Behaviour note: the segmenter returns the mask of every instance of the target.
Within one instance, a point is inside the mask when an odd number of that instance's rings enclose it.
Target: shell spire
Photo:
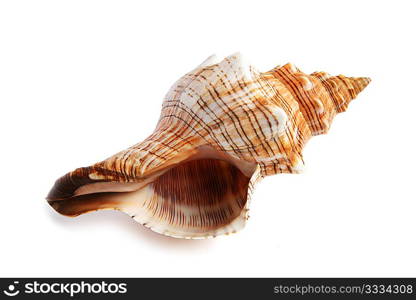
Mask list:
[[[312,73],[311,76],[317,77],[325,88],[334,103],[338,113],[346,110],[350,102],[357,97],[357,96],[371,81],[371,79],[367,77],[347,77],[342,75],[334,76],[330,76],[322,71],[318,73]]]
[[[335,115],[346,110],[349,104],[370,82],[370,78],[364,77],[347,77],[342,75],[332,76],[324,72],[316,72],[309,75],[304,73],[291,63],[289,63],[281,67],[277,67],[270,71],[286,88],[298,103],[301,111],[313,135],[319,135],[327,132]]]
[[[205,238],[235,232],[243,228],[248,218],[250,197],[256,183],[265,176],[282,173],[300,173],[304,163],[302,155],[303,148],[311,136],[327,132],[336,114],[345,111],[352,100],[368,85],[371,79],[364,77],[331,76],[324,72],[305,74],[292,64],[283,65],[266,72],[259,72],[236,53],[223,59],[211,56],[176,82],[165,96],[159,121],[154,132],[143,141],[91,166],[76,169],[58,179],[47,197],[48,203],[58,212],[69,217],[101,209],[116,209],[126,213],[139,223],[159,233],[174,237],[187,238]]]

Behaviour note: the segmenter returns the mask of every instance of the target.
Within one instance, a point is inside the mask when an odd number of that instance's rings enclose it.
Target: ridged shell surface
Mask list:
[[[369,84],[370,78],[360,77],[331,76],[324,72],[305,74],[292,64],[279,66],[267,72],[260,72],[244,61],[238,53],[220,60],[213,55],[195,69],[185,75],[175,83],[165,97],[160,118],[155,130],[147,139],[89,167],[79,168],[58,179],[48,196],[48,200],[54,209],[64,215],[73,216],[98,209],[115,209],[123,211],[140,223],[157,232],[174,237],[191,238],[203,238],[236,232],[243,227],[248,217],[248,206],[254,186],[262,177],[279,173],[297,173],[302,170],[304,163],[302,155],[303,148],[311,136],[322,134],[328,131],[335,115],[346,110],[351,100]]]

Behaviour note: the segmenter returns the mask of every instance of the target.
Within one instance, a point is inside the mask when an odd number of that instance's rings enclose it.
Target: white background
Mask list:
[[[1,133],[0,276],[329,276],[416,276],[415,125],[415,8],[412,1],[247,1],[0,1],[0,127]],[[258,185],[252,202],[250,218],[245,229],[237,234],[209,240],[178,240],[153,233],[120,212],[103,211],[72,218],[60,216],[48,206],[44,198],[57,178],[77,167],[90,165],[142,140],[153,131],[158,119],[163,97],[173,82],[213,53],[228,55],[239,50],[259,69],[265,71],[277,65],[292,62],[305,72],[322,71],[350,76],[369,76],[374,80],[350,106],[347,112],[336,117],[329,134],[311,139],[304,152],[307,169],[302,175],[278,175],[267,178]]]

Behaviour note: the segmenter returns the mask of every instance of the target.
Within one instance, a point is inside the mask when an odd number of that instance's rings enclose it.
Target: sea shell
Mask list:
[[[138,222],[159,233],[174,237],[187,238],[203,238],[232,233],[242,229],[248,217],[249,200],[255,183],[265,176],[280,173],[299,173],[303,167],[302,149],[311,136],[326,133],[335,115],[346,110],[348,105],[370,82],[369,78],[359,77],[331,76],[323,72],[317,72],[307,75],[292,64],[287,64],[262,73],[243,61],[241,55],[237,53],[220,60],[215,56],[211,56],[195,69],[178,80],[166,95],[157,127],[153,133],[143,141],[105,160],[88,167],[79,168],[58,179],[47,197],[48,203],[62,215],[73,216],[101,209],[116,209],[128,214]]]

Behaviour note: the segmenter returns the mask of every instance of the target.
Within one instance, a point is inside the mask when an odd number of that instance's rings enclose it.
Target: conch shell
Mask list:
[[[58,179],[47,197],[49,204],[58,212],[67,216],[74,216],[101,209],[115,209],[125,212],[138,222],[158,233],[181,238],[203,238],[232,233],[243,228],[248,217],[249,199],[255,183],[265,176],[281,173],[299,173],[303,166],[302,149],[311,136],[326,133],[335,115],[346,110],[351,100],[370,83],[370,78],[360,77],[331,76],[323,72],[317,72],[307,75],[292,64],[287,64],[262,73],[243,61],[241,55],[236,53],[219,61],[216,56],[211,56],[195,69],[178,80],[167,94],[163,103],[161,115],[155,131],[143,141],[100,162],[88,167],[79,168]]]

